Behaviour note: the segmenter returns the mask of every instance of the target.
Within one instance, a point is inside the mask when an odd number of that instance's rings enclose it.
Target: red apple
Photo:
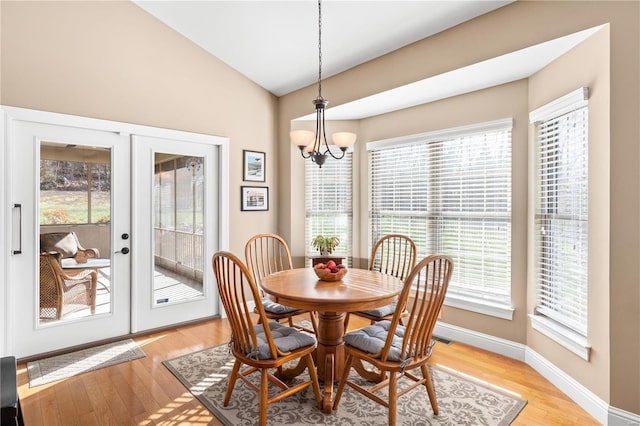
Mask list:
[[[329,260],[326,265],[327,268],[331,269],[336,267],[336,265],[335,261],[331,260]]]
[[[339,269],[343,269],[346,268],[345,265],[341,264],[337,265],[338,270]]]
[[[337,268],[332,268],[330,269],[331,273],[336,273],[340,270]]]
[[[323,263],[319,263],[315,265],[315,268],[321,269],[325,269],[326,267],[327,266]]]

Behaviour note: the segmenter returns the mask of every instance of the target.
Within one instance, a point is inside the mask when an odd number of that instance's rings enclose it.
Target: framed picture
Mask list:
[[[241,211],[267,211],[269,206],[268,187],[245,186],[241,186]]]
[[[248,181],[265,182],[265,153],[255,151],[243,150],[243,180]]]

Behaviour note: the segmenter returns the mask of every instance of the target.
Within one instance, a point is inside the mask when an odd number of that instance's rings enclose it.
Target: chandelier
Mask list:
[[[297,130],[290,132],[290,136],[292,144],[298,146],[303,158],[309,158],[321,168],[329,155],[335,159],[340,159],[344,157],[346,150],[356,141],[356,134],[349,132],[337,132],[332,135],[333,144],[341,150],[341,155],[337,156],[333,154],[327,141],[325,129],[325,109],[329,102],[322,97],[322,54],[321,43],[322,37],[321,26],[322,22],[321,15],[321,0],[318,0],[318,94],[317,98],[312,101],[315,107],[316,113],[316,122],[315,133],[307,130]]]

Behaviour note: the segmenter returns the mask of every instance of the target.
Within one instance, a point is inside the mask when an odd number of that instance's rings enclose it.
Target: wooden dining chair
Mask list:
[[[284,270],[293,268],[291,256],[288,246],[282,237],[275,234],[267,233],[258,234],[249,239],[245,246],[245,256],[247,267],[251,272],[254,280],[259,286],[262,279],[267,275]],[[317,328],[317,318],[316,313],[287,306],[278,303],[267,296],[260,289],[260,300],[266,313],[266,317],[271,320],[280,321],[286,320],[290,326],[309,332],[316,334]],[[309,313],[312,329],[294,323],[293,317]]]
[[[260,303],[256,307],[259,321],[254,324],[255,313],[250,307],[251,296],[255,300],[259,299],[260,291],[243,262],[231,253],[222,251],[214,254],[212,264],[220,297],[232,331],[230,346],[235,359],[223,405],[228,406],[237,379],[240,379],[259,394],[259,425],[266,425],[267,415],[267,406],[311,386],[315,395],[316,404],[320,407],[321,397],[317,374],[312,354],[315,350],[316,342],[314,336],[276,322],[267,320],[266,312]],[[275,369],[281,373],[283,364],[298,359],[306,366],[310,379],[290,387],[269,370]],[[249,380],[247,376],[260,371],[260,379],[258,387]],[[282,389],[269,397],[268,386],[270,382]],[[243,365],[249,367],[241,371]]]
[[[369,269],[391,275],[404,281],[415,265],[417,256],[417,248],[413,240],[405,235],[395,234],[389,234],[378,240],[373,249],[369,262]],[[397,302],[378,308],[362,311],[347,313],[345,319],[345,329],[346,331],[351,315],[362,317],[369,320],[371,324],[383,320],[390,320],[397,309]],[[408,313],[404,310],[402,316],[405,317]]]
[[[396,424],[396,416],[397,400],[417,386],[425,385],[431,406],[435,415],[439,413],[434,386],[427,363],[435,342],[432,338],[432,333],[444,300],[453,269],[453,260],[445,255],[433,255],[424,259],[415,266],[405,281],[399,300],[400,305],[408,304],[408,315],[405,319],[406,325],[400,325],[401,311],[396,311],[390,321],[385,320],[346,334],[344,338],[346,359],[344,371],[339,383],[332,409],[337,410],[345,385],[347,385],[376,402],[388,408],[388,424],[392,426]],[[384,373],[384,380],[371,386],[360,385],[349,379],[350,370],[356,361],[361,365],[365,361]],[[384,400],[377,392],[388,386],[388,399]],[[403,377],[408,379],[409,384],[405,386],[398,387],[398,380]],[[412,374],[412,370],[420,368],[422,377]],[[360,373],[359,368],[353,368],[356,372]]]

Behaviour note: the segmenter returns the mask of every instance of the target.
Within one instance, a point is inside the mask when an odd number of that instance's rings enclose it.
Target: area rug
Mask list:
[[[437,396],[440,414],[434,415],[424,388],[418,387],[398,400],[397,425],[472,425],[501,426],[509,425],[526,405],[526,401],[514,398],[436,367],[430,367]],[[221,345],[162,362],[193,395],[225,425],[253,425],[258,423],[258,395],[242,381],[237,380],[229,405],[224,408],[223,401],[228,384],[228,376],[233,366],[234,360],[227,345]],[[268,406],[268,425],[387,425],[388,410],[346,386],[337,411],[331,414],[325,414],[316,407],[313,392],[310,388]],[[308,378],[306,371],[299,379],[304,380]],[[255,385],[259,383],[259,373],[256,377]]]
[[[29,386],[34,387],[74,376],[83,373],[118,364],[146,356],[143,350],[131,339],[120,341],[94,347],[26,363],[29,377]]]

